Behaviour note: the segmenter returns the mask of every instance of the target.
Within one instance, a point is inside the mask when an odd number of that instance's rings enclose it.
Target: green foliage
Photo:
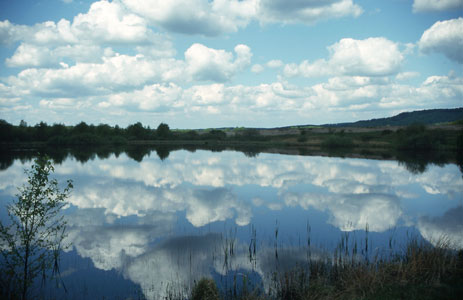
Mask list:
[[[139,122],[136,123],[128,126],[126,130],[127,135],[129,139],[136,140],[145,140],[150,138],[151,132],[149,129],[144,128],[142,124]]]
[[[215,283],[212,279],[203,278],[195,285],[192,291],[192,293],[191,300],[216,300],[220,299],[219,297],[219,293]]]
[[[322,147],[330,149],[337,148],[352,148],[354,145],[352,139],[348,137],[342,136],[330,136],[322,142]]]
[[[9,225],[0,221],[0,235],[3,277],[2,288],[4,294],[19,294],[23,300],[27,298],[28,291],[34,280],[40,274],[45,277],[49,268],[58,273],[59,252],[65,237],[66,221],[60,215],[60,211],[64,206],[73,186],[71,181],[67,181],[66,187],[61,191],[56,179],[51,179],[50,175],[55,170],[49,159],[41,157],[35,160],[31,170],[25,171],[28,176],[27,184],[18,189],[17,199],[7,206],[7,210],[9,218]]]
[[[203,138],[205,139],[216,140],[223,140],[226,138],[226,134],[224,131],[220,130],[212,129],[214,130],[211,130],[207,133],[205,134]]]
[[[160,123],[157,128],[156,130],[156,134],[159,138],[164,139],[166,139],[172,135],[172,134],[168,125],[164,123]]]
[[[421,124],[413,124],[408,126],[403,130],[399,130],[397,133],[397,138],[396,147],[400,150],[425,151],[433,151],[438,149],[442,141],[442,136],[436,131],[427,130],[425,126]]]
[[[187,131],[187,132],[183,134],[183,137],[188,140],[194,140],[198,139],[199,135],[198,134],[195,130],[191,130]]]

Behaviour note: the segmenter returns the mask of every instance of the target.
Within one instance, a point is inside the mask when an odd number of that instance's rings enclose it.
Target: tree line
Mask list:
[[[172,132],[167,124],[161,123],[155,130],[144,126],[139,122],[130,125],[125,128],[103,124],[95,125],[82,122],[74,126],[68,126],[61,124],[57,124],[49,125],[43,121],[33,126],[29,126],[23,121],[17,126],[10,124],[4,120],[0,120],[0,141],[5,142],[17,143],[26,142],[45,142],[51,145],[90,145],[113,144],[125,144],[131,140],[160,140],[173,138],[175,134]]]
[[[7,143],[22,143],[39,142],[46,143],[50,145],[64,145],[68,146],[91,145],[104,145],[108,144],[117,145],[124,145],[132,141],[167,140],[211,140],[218,141],[228,139],[251,140],[263,140],[266,138],[259,134],[258,130],[250,128],[241,129],[237,129],[233,136],[228,136],[224,130],[217,129],[203,130],[171,130],[168,124],[164,123],[160,123],[156,129],[145,126],[140,122],[135,123],[130,125],[125,128],[103,124],[95,125],[82,122],[74,126],[68,126],[61,124],[57,124],[49,125],[43,121],[33,126],[28,126],[26,122],[22,121],[17,126],[9,123],[4,120],[0,120],[0,142]]]

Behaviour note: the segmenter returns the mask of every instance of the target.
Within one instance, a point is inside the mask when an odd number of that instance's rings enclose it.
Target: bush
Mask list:
[[[322,147],[329,148],[350,148],[354,146],[354,145],[351,139],[347,137],[339,136],[331,136],[324,141],[323,140]]]
[[[205,278],[203,278],[195,285],[192,291],[192,294],[191,299],[194,300],[215,300],[220,299],[218,290],[214,280]]]

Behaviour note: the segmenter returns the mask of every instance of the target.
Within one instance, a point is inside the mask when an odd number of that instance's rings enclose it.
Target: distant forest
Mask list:
[[[139,122],[122,128],[117,125],[115,127],[105,124],[93,125],[82,122],[74,126],[66,126],[62,124],[57,124],[49,125],[43,121],[33,126],[29,126],[23,121],[17,126],[10,124],[4,120],[0,120],[0,142],[7,143],[19,143],[44,142],[50,145],[63,145],[68,146],[91,145],[103,145],[107,144],[120,145],[124,145],[131,141],[166,140],[221,140],[226,138],[226,133],[221,130],[213,130],[204,131],[200,134],[194,130],[171,130],[167,124],[161,123],[155,130],[144,126]]]
[[[400,113],[400,114],[392,117],[358,121],[357,122],[347,123],[328,124],[324,126],[337,127],[368,127],[391,126],[407,126],[416,123],[427,125],[459,121],[463,120],[463,106],[462,108],[448,109],[435,109]]]

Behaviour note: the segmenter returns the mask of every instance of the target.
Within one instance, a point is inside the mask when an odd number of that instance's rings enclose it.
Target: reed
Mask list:
[[[332,254],[327,253],[323,256],[309,256],[306,262],[286,271],[276,269],[271,275],[272,283],[268,290],[263,291],[256,287],[252,288],[252,283],[246,282],[247,276],[243,275],[243,288],[237,291],[235,283],[230,291],[222,291],[213,299],[250,300],[270,299],[281,300],[342,299],[459,299],[463,293],[463,250],[457,251],[453,250],[449,240],[442,238],[432,244],[413,236],[409,236],[405,245],[397,250],[392,250],[393,238],[389,239],[389,249],[385,251],[378,249],[372,252],[369,237],[369,229],[367,225],[364,240],[360,246],[355,236],[350,233],[344,233]],[[255,231],[249,245],[250,257],[254,258]],[[278,225],[275,231],[275,251],[277,251]],[[310,246],[310,224],[307,228],[308,236],[307,242]]]

